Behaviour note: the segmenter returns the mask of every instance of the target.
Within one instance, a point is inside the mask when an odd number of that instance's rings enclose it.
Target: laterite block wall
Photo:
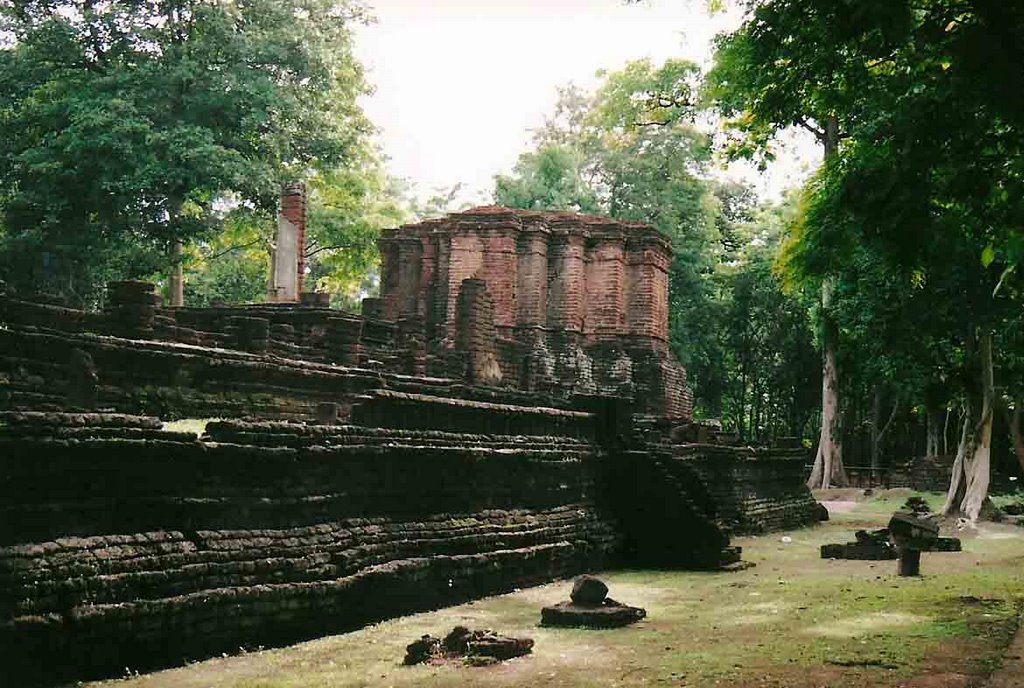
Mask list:
[[[0,666],[16,675],[40,678],[39,671],[59,669],[74,678],[120,674],[125,668],[144,669],[258,645],[276,645],[354,628],[372,621],[540,583],[604,565],[619,539],[611,523],[597,511],[594,463],[599,451],[587,441],[562,437],[522,437],[266,423],[211,424],[209,442],[155,430],[148,420],[86,418],[76,426],[42,416],[19,421],[8,413],[0,445]]]
[[[816,502],[805,484],[807,453],[803,450],[732,448],[709,445],[684,445],[675,447],[673,453],[674,460],[690,467],[700,476],[709,497],[714,504],[717,517],[734,534],[754,534],[769,531],[803,527],[814,522]]]

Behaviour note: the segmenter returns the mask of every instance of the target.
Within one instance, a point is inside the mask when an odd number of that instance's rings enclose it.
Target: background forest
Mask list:
[[[715,418],[750,443],[794,438],[817,450],[812,486],[843,484],[847,466],[879,469],[920,455],[957,454],[948,510],[977,517],[993,465],[1003,475],[1019,475],[1024,459],[1024,308],[1019,267],[1024,255],[1024,113],[1019,56],[1024,40],[1024,6],[991,0],[745,0],[741,28],[719,37],[709,70],[683,60],[637,61],[602,75],[595,90],[568,85],[514,168],[494,179],[493,202],[520,208],[568,209],[651,223],[671,237],[675,252],[671,275],[671,348],[689,370],[698,417]],[[43,293],[77,306],[97,307],[109,279],[146,278],[161,282],[180,264],[188,305],[260,301],[264,294],[280,185],[302,179],[310,189],[308,277],[340,307],[353,308],[376,288],[376,236],[386,227],[459,209],[457,188],[419,201],[406,182],[390,177],[358,98],[371,88],[352,49],[353,29],[370,18],[361,4],[348,0],[251,0],[241,3],[199,1],[0,0],[0,278],[19,293]],[[721,173],[728,159],[771,165],[779,135],[792,128],[808,130],[820,144],[826,160],[807,184],[771,202]]]

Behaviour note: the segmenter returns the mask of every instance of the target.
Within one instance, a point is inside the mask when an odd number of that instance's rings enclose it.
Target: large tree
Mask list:
[[[922,356],[928,343],[951,337],[959,371],[957,386],[964,399],[964,421],[945,512],[977,519],[987,491],[997,382],[994,372],[1002,357],[995,345],[1007,322],[1019,317],[1018,267],[1024,254],[1024,238],[1020,229],[1024,175],[1024,103],[1011,92],[1020,72],[1009,48],[1024,40],[1024,9],[1015,3],[931,1],[844,4],[816,0],[799,4],[817,33],[818,47],[805,45],[807,66],[843,55],[841,85],[858,117],[847,130],[850,142],[829,159],[808,190],[806,212],[795,233],[788,264],[844,289],[860,290],[860,308],[882,314],[896,302],[912,303],[917,311],[934,317],[918,318],[915,346]],[[847,277],[863,256],[882,266],[894,285],[903,279],[906,293],[886,299],[865,289],[866,281]],[[883,330],[874,332],[894,354],[907,343]],[[773,20],[767,9],[789,7],[789,2],[761,2],[753,16]],[[810,89],[813,76],[792,83]]]
[[[772,142],[779,132],[790,127],[800,127],[812,133],[822,147],[826,162],[838,153],[841,138],[868,115],[865,96],[871,85],[870,67],[857,40],[837,44],[829,42],[837,26],[848,24],[850,15],[871,12],[898,29],[907,19],[884,2],[873,0],[858,3],[855,9],[848,3],[803,2],[799,0],[749,0],[744,24],[736,31],[719,39],[714,67],[708,77],[709,93],[718,109],[730,120],[730,130],[737,134],[728,148],[733,156],[760,159],[763,163],[773,158]],[[840,401],[839,330],[834,317],[834,285],[827,271],[817,282],[820,295],[819,336],[822,353],[822,401],[821,426],[817,452],[808,485],[814,489],[846,484],[842,452],[842,409]]]
[[[362,19],[360,7],[345,0],[253,0],[238,3],[191,0],[100,2],[93,0],[0,0],[0,31],[11,39],[0,52],[0,131],[0,211],[4,232],[0,252],[4,274],[13,284],[58,291],[79,302],[88,302],[107,275],[142,276],[167,265],[166,253],[181,242],[211,234],[223,219],[219,203],[225,196],[256,209],[272,210],[283,181],[304,177],[311,166],[331,167],[355,155],[370,127],[355,102],[365,88],[361,69],[351,52],[351,24]]]

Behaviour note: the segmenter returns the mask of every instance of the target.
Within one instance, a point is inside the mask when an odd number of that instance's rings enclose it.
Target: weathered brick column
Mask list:
[[[344,318],[327,318],[326,323],[326,337],[332,362],[346,366],[358,366],[360,362],[361,346],[362,321]]]
[[[401,317],[398,321],[398,343],[401,350],[400,355],[402,359],[402,369],[405,374],[421,376],[425,375],[427,354],[424,331],[425,327],[424,318],[416,314]]]
[[[614,338],[626,333],[625,304],[626,271],[625,266],[625,238],[621,225],[610,223],[598,228],[592,228],[590,246],[587,252],[586,275],[587,308],[586,312],[585,333],[595,340]]]
[[[547,323],[549,327],[581,332],[585,305],[585,269],[584,256],[586,236],[580,232],[561,230],[557,231],[553,230],[549,244],[548,263],[548,275],[549,287],[547,309]]]
[[[549,232],[543,224],[536,222],[525,227],[518,238],[517,291],[517,318],[516,325],[521,328],[537,328],[545,325],[548,293],[548,242]]]
[[[667,350],[668,332],[668,268],[671,257],[671,250],[666,240],[655,232],[632,236],[626,243],[626,290],[627,294],[626,319],[629,333],[632,337],[650,340],[650,344],[659,350]]]
[[[481,279],[467,279],[462,282],[458,297],[456,319],[456,348],[468,354],[467,380],[472,383],[489,384],[500,381],[502,377],[500,367],[497,361],[496,332],[494,320],[494,305],[485,281]]]
[[[297,302],[303,290],[305,263],[305,234],[307,218],[306,187],[302,181],[285,186],[282,191],[271,271],[271,281],[268,291],[268,302]]]

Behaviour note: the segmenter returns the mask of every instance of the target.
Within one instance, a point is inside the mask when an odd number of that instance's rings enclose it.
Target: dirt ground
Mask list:
[[[447,609],[391,620],[354,632],[283,648],[214,659],[173,670],[90,685],[95,688],[338,688],[364,686],[656,686],[798,688],[885,686],[895,688],[971,687],[993,681],[992,688],[1021,684],[999,683],[1004,656],[1009,655],[1004,678],[1018,680],[1012,655],[1024,656],[1024,644],[1011,648],[1024,595],[1024,529],[1008,524],[990,524],[942,534],[962,537],[964,552],[923,554],[921,578],[897,578],[894,563],[821,560],[820,544],[851,541],[855,528],[880,527],[912,492],[897,489],[868,496],[841,493],[816,495],[824,502],[853,503],[833,510],[831,522],[803,530],[734,539],[755,567],[741,572],[612,571],[601,574],[615,599],[648,609],[648,618],[633,627],[607,631],[539,628],[539,607],[566,599],[572,584],[562,581]],[[535,639],[534,653],[493,667],[476,668],[458,665],[403,667],[404,645],[424,634],[443,635],[457,624]],[[934,503],[942,495],[926,495]]]

